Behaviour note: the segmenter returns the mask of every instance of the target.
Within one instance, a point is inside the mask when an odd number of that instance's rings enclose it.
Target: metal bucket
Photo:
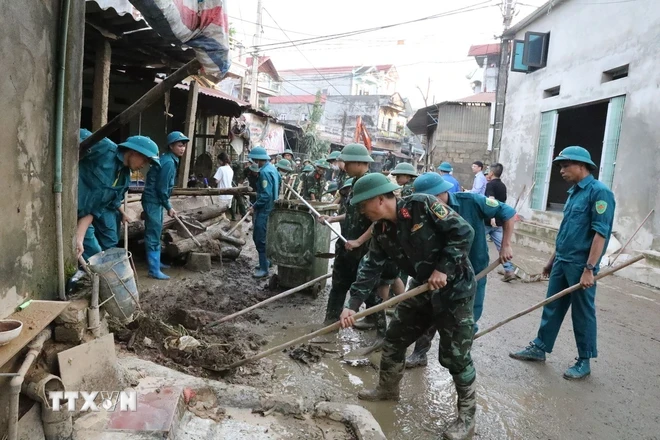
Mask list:
[[[132,268],[129,261],[130,255],[124,248],[112,248],[94,255],[89,259],[88,266],[91,271],[99,275],[100,279],[99,295],[104,309],[111,315],[118,318],[124,322],[130,321],[134,312],[138,306],[139,296]]]

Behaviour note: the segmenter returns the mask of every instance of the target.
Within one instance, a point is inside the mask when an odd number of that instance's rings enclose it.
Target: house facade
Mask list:
[[[396,85],[399,77],[394,65],[388,64],[386,65],[354,66],[348,66],[313,68],[281,70],[279,75],[283,78],[282,89],[282,95],[314,95],[319,91],[326,95],[392,95],[396,90]]]
[[[617,201],[614,232],[620,242],[627,240],[651,209],[660,210],[660,194],[657,176],[660,153],[658,146],[660,135],[660,108],[657,104],[660,97],[660,72],[657,67],[656,53],[660,36],[660,4],[652,0],[642,0],[595,7],[573,0],[556,0],[549,2],[504,34],[513,40],[501,145],[500,160],[505,166],[505,179],[512,195],[521,194],[523,187],[534,189],[522,208],[523,216],[549,228],[558,228],[569,187],[551,161],[566,146],[579,145],[587,149],[598,167],[594,175],[613,190]],[[634,238],[633,248],[648,249],[659,246],[656,237],[660,231],[660,216],[654,215]]]

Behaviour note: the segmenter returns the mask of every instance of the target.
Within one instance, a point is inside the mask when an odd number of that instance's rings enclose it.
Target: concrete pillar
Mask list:
[[[187,188],[187,184],[189,176],[191,159],[194,142],[197,105],[198,100],[199,86],[196,81],[191,81],[189,88],[185,128],[185,135],[189,137],[190,141],[184,155],[181,159],[178,181],[178,186],[182,188]]]
[[[105,39],[97,44],[94,72],[93,101],[92,110],[92,131],[96,131],[107,123],[108,108],[109,100],[110,68],[111,64],[111,47],[109,41]]]

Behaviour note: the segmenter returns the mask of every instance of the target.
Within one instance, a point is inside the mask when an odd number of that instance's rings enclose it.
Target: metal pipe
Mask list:
[[[299,194],[290,186],[286,183],[283,182],[286,187],[313,212],[316,216],[320,218],[321,214],[319,213]],[[328,226],[335,235],[346,243],[348,240],[345,238],[338,232],[333,228],[327,220],[324,220],[324,224]]]
[[[10,397],[8,419],[8,440],[18,440],[19,398],[25,375],[41,351],[46,340],[50,339],[51,335],[51,330],[47,327],[32,340],[28,345],[29,350],[21,366],[18,371],[18,375],[10,381]]]
[[[100,336],[100,323],[99,300],[99,290],[100,286],[99,279],[99,275],[95,273],[92,273],[92,291],[91,300],[88,312],[88,328],[91,332],[94,337],[97,338]]]
[[[66,71],[66,62],[68,35],[70,8],[70,0],[64,0],[62,4],[62,10],[60,24],[60,38],[58,50],[58,56],[55,117],[55,149],[54,178],[53,191],[55,195],[55,206],[56,228],[58,284],[58,292],[60,300],[66,300],[65,285],[64,256],[63,230],[62,211],[62,162],[64,111],[64,102]]]

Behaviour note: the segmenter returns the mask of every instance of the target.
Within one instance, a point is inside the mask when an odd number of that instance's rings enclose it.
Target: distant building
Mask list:
[[[282,95],[314,95],[319,91],[327,95],[342,95],[346,96],[353,95],[391,95],[396,91],[396,87],[399,77],[394,65],[389,64],[385,65],[327,67],[319,68],[292,69],[280,71],[280,75],[283,80],[282,87]]]
[[[408,123],[408,128],[415,134],[425,138],[430,159],[430,164],[436,168],[442,161],[449,161],[454,167],[454,175],[461,184],[467,188],[471,187],[473,176],[471,165],[475,160],[488,161],[490,146],[490,131],[491,110],[495,97],[495,93],[480,93],[468,97],[452,101],[448,101],[419,109]]]
[[[468,56],[474,57],[478,67],[474,71],[467,75],[472,89],[474,93],[492,93],[496,92],[500,53],[500,44],[490,44],[472,45],[468,52]]]

